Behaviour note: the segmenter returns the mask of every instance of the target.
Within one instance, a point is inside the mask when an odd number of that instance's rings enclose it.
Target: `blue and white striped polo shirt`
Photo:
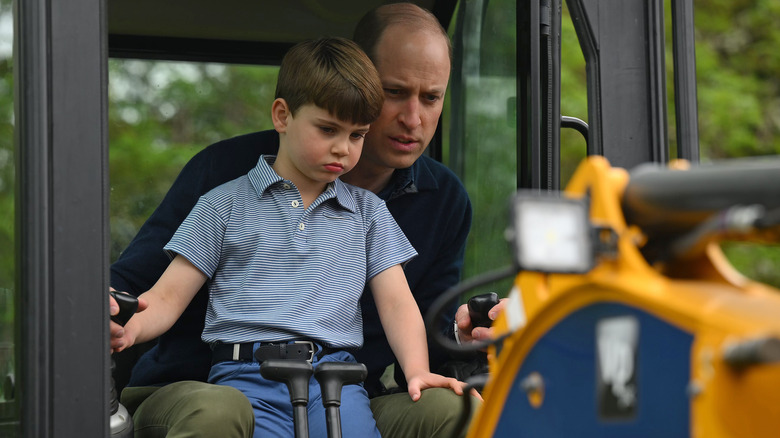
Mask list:
[[[302,339],[319,340],[332,347],[357,348],[363,344],[362,318],[359,301],[365,285],[373,276],[394,265],[406,262],[417,254],[388,211],[383,201],[370,192],[336,180],[305,210],[296,186],[276,174],[271,167],[275,157],[262,155],[257,165],[246,175],[215,188],[202,197],[165,247],[169,255],[182,254],[208,277],[210,296],[202,339],[206,342],[232,343]]]

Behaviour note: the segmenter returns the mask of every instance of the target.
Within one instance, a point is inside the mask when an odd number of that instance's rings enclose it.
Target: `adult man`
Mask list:
[[[450,42],[445,32],[433,15],[412,4],[389,4],[368,13],[355,30],[355,38],[376,65],[385,91],[385,102],[380,116],[366,137],[360,162],[343,180],[372,191],[381,197],[419,255],[405,269],[409,284],[423,315],[436,297],[459,280],[465,244],[471,220],[471,206],[462,184],[446,167],[422,154],[434,136],[450,72]],[[195,430],[207,437],[214,426],[221,436],[247,436],[252,431],[250,406],[229,389],[183,379],[203,381],[210,365],[210,350],[199,338],[203,325],[207,291],[201,291],[173,328],[138,363],[121,401],[134,413],[137,434],[144,436],[148,432],[173,434]],[[159,207],[112,268],[112,287],[137,294],[150,288],[168,264],[161,249],[203,192],[245,173],[256,164],[261,153],[274,154],[279,139],[272,130],[229,139],[206,148],[187,165]],[[382,436],[451,436],[461,411],[461,400],[447,389],[430,389],[415,403],[404,393],[373,397],[370,404]],[[365,346],[354,355],[370,369],[365,388],[373,395],[383,394],[379,375],[394,359],[382,331],[371,294],[364,294],[362,304]],[[434,371],[445,357],[431,346],[431,367]],[[176,382],[159,389],[148,386]]]

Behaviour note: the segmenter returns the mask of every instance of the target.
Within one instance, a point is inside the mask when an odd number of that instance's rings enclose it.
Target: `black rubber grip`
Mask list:
[[[468,306],[469,314],[472,323],[472,327],[488,327],[492,324],[492,320],[488,316],[489,310],[499,303],[498,295],[494,292],[477,295],[468,300]]]
[[[110,294],[116,301],[119,307],[119,311],[117,315],[111,316],[111,320],[123,327],[136,312],[138,305],[138,299],[131,295],[119,292],[111,291]]]

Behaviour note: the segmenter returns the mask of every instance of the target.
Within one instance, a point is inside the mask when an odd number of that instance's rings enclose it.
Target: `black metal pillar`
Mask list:
[[[588,155],[598,154],[607,157],[612,165],[629,168],[644,162],[665,162],[668,157],[667,147],[663,0],[567,0],[572,19],[585,56],[588,79],[588,120],[589,128]]]
[[[694,28],[694,8],[692,0],[673,0],[672,4],[674,73],[677,140],[677,157],[694,162],[699,162],[698,112]]]
[[[17,0],[15,7],[15,85],[17,165],[17,297],[19,304],[17,346],[17,394],[21,408],[21,437],[105,437],[108,431],[108,392],[109,373],[107,295],[108,276],[107,171],[105,4],[103,0]]]

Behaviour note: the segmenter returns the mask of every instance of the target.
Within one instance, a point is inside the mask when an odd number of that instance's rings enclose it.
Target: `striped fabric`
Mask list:
[[[202,197],[165,247],[170,256],[181,254],[209,277],[210,298],[202,337],[204,341],[233,343],[298,339],[314,339],[332,347],[359,348],[363,343],[362,320],[359,300],[367,281],[387,268],[410,260],[416,253],[386,208],[385,203],[372,193],[336,180],[305,211],[299,193],[293,184],[277,175],[270,166],[275,157],[262,155],[257,166],[244,176],[215,188]]]

